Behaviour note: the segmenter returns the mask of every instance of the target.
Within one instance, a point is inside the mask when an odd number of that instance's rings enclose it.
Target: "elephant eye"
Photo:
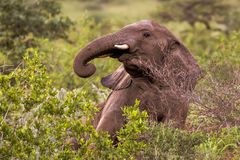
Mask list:
[[[180,42],[176,41],[173,41],[171,45],[170,44],[170,49],[173,50],[177,49],[180,45]]]
[[[150,33],[148,32],[144,32],[143,35],[145,38],[150,37]]]

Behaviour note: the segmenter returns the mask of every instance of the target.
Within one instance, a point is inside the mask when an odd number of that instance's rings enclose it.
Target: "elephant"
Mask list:
[[[123,64],[118,69],[111,74],[101,79],[102,85],[112,90],[106,101],[98,105],[100,111],[97,114],[93,122],[93,124],[97,131],[104,131],[110,134],[111,137],[116,137],[116,132],[126,123],[126,119],[123,115],[122,108],[126,106],[130,106],[134,104],[136,99],[140,100],[139,109],[147,111],[150,120],[158,122],[167,122],[172,121],[176,127],[184,127],[193,91],[197,82],[201,77],[202,71],[194,58],[188,49],[165,27],[151,20],[143,20],[124,27],[118,31],[101,37],[94,40],[88,44],[75,56],[73,68],[75,73],[80,77],[85,78],[89,77],[95,73],[96,67],[89,62],[95,58],[106,57],[110,57],[116,59]]]

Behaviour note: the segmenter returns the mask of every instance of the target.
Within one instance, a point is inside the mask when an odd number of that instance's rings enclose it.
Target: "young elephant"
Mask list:
[[[114,137],[117,130],[124,125],[125,120],[122,114],[122,107],[126,106],[133,105],[136,99],[140,99],[140,109],[148,112],[150,119],[161,122],[173,120],[177,127],[183,127],[186,119],[191,93],[201,75],[201,71],[196,61],[188,50],[164,27],[154,22],[148,20],[145,20],[132,24],[126,26],[117,32],[99,38],[91,42],[77,54],[74,63],[74,70],[77,75],[85,78],[93,75],[96,69],[94,65],[87,63],[95,58],[107,56],[117,59],[124,64],[110,75],[102,78],[102,84],[107,87],[113,90],[105,102],[100,105],[101,111],[95,119],[94,124],[97,131],[107,131],[110,135]]]

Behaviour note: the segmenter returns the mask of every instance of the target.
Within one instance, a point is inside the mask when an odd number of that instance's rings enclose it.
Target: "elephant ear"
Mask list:
[[[167,57],[168,70],[172,72],[172,77],[177,85],[186,90],[193,90],[196,84],[197,80],[201,78],[202,74],[202,71],[194,58],[189,50],[182,44],[178,41],[172,41],[172,43],[170,47],[170,51],[168,56]]]
[[[127,88],[131,85],[132,81],[131,77],[130,76],[125,70],[122,64],[116,71],[111,74],[107,76],[102,78],[101,81],[102,85],[109,88],[113,90],[119,90]]]

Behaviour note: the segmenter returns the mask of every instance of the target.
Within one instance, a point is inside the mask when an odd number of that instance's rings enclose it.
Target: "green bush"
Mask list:
[[[67,38],[66,32],[72,24],[71,20],[69,18],[61,16],[60,13],[61,13],[60,6],[58,3],[52,0],[38,0],[34,1],[26,0],[1,0],[0,3],[0,47],[12,62],[16,66],[21,60],[26,49],[30,47],[34,47],[38,45],[34,37],[49,38]]]
[[[171,160],[172,159],[187,159],[192,160],[199,159],[204,159],[208,160],[209,159],[213,160],[220,159],[231,159],[229,158],[238,159],[240,156],[239,151],[240,147],[239,145],[240,131],[240,127],[224,128],[217,132],[213,132],[207,133],[199,131],[190,132],[185,130],[172,128],[169,124],[165,125],[161,124],[160,125],[152,124],[147,133],[148,133],[145,138],[147,138],[147,145],[142,155],[142,159],[160,159],[162,160],[167,159]]]
[[[91,123],[92,118],[97,110],[92,101],[97,93],[88,93],[89,91],[80,89],[71,91],[67,91],[64,89],[59,90],[53,86],[53,80],[47,74],[47,68],[40,62],[45,59],[45,54],[34,49],[29,49],[21,66],[7,75],[0,75],[0,157],[6,159],[91,159],[133,159],[137,158],[148,159],[215,159],[233,157],[237,159],[239,156],[239,135],[240,128],[237,126],[230,128],[226,127],[216,132],[207,133],[196,130],[192,132],[172,128],[167,125],[148,125],[146,120],[147,116],[146,112],[139,112],[138,107],[139,102],[137,101],[135,106],[123,109],[124,116],[127,116],[127,123],[118,133],[118,145],[114,146],[108,134],[96,132]],[[75,137],[79,145],[79,149],[76,151],[71,149],[72,145],[67,140],[72,137]]]
[[[52,86],[52,81],[47,75],[45,66],[41,64],[39,53],[35,50],[29,49],[24,59],[23,65],[8,75],[0,75],[0,153],[0,157],[6,159],[72,159],[76,158],[91,159],[119,159],[130,157],[135,157],[145,145],[142,141],[137,141],[138,137],[147,129],[146,119],[147,117],[146,112],[139,112],[137,103],[134,107],[127,107],[123,110],[128,122],[124,128],[120,130],[118,135],[119,141],[119,145],[115,148],[112,141],[107,133],[97,133],[91,124],[94,113],[97,111],[87,92],[79,90],[67,91],[63,89],[58,90]],[[75,151],[71,149],[71,145],[66,140],[71,137],[75,137],[80,145],[79,150]],[[93,148],[89,149],[92,144],[94,144]]]
[[[239,46],[240,38],[239,33],[233,33],[228,36],[222,36],[218,42],[219,42],[212,53],[208,57],[208,59],[203,58],[201,59],[205,61],[202,67],[205,71],[205,76],[198,84],[196,88],[196,95],[192,98],[196,100],[195,101],[189,118],[194,121],[193,125],[204,130],[215,130],[224,127],[230,127],[239,126],[240,122],[239,114],[240,114],[239,88],[240,80],[240,63],[239,58],[240,44]]]
[[[212,133],[208,134],[208,138],[196,148],[196,150],[198,154],[198,159],[239,159],[240,157],[239,151],[240,149],[239,145],[240,139],[240,128],[238,127],[235,127],[231,128],[224,128],[219,131],[221,132],[216,133]]]
[[[206,137],[203,133],[199,132],[190,133],[185,130],[177,129],[172,128],[171,125],[165,125],[161,124],[159,125],[154,124],[150,127],[148,138],[149,136],[147,148],[144,152],[144,158],[147,159],[195,159],[195,158],[197,154],[195,150],[195,148],[205,141]]]

